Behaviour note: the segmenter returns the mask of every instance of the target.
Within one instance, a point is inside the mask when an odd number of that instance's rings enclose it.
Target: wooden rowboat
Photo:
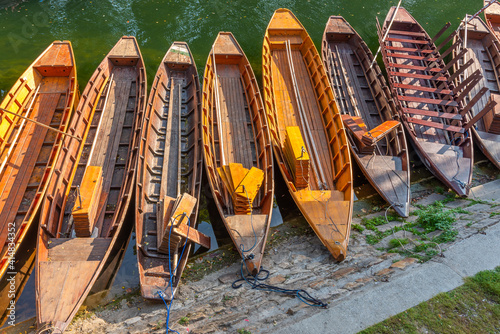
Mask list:
[[[277,9],[274,14],[266,30],[263,46],[263,82],[267,116],[276,159],[293,199],[310,225],[323,243],[338,261],[345,259],[349,240],[353,198],[352,181],[352,170],[348,143],[341,117],[325,69],[313,42],[300,22],[289,9]]]
[[[122,37],[101,63],[88,82],[68,131],[72,135],[82,139],[66,138],[63,145],[63,153],[56,162],[57,177],[52,178],[41,211],[37,245],[36,285],[37,330],[47,332],[63,332],[82,304],[102,270],[108,266],[117,245],[122,245],[119,241],[129,237],[122,232],[130,233],[130,229],[122,229],[131,200],[135,179],[135,170],[140,126],[145,107],[146,81],[145,71],[139,47],[134,37]]]
[[[470,92],[471,97],[479,93],[485,87],[489,89],[480,100],[473,106],[468,115],[471,119],[480,113],[487,106],[490,101],[500,102],[500,43],[493,33],[478,16],[467,25],[467,32],[466,36],[462,25],[460,29],[460,34],[456,36],[455,41],[461,40],[466,41],[468,50],[461,64],[472,58],[473,62],[468,73],[472,73],[477,70],[481,71],[483,75],[479,82]],[[486,114],[471,129],[474,136],[474,141],[484,154],[500,169],[500,105],[497,105]],[[456,71],[460,70],[457,62],[455,69]],[[457,52],[453,56],[458,57]]]
[[[398,115],[389,89],[377,63],[372,64],[373,56],[369,48],[359,35],[342,16],[331,16],[328,21],[324,32],[322,44],[322,56],[342,117],[348,136],[352,154],[368,180],[381,196],[403,217],[407,217],[409,213],[410,187],[410,174],[407,145],[403,126],[398,120]]]
[[[455,33],[450,34],[438,47],[434,43],[446,30],[450,26],[449,22],[432,40],[422,27],[405,9],[401,8],[395,13],[396,6],[389,10],[383,26],[377,25],[383,58],[387,71],[392,92],[395,99],[398,112],[414,147],[421,160],[438,179],[461,196],[467,196],[472,178],[473,150],[470,128],[474,123],[470,121],[466,122],[465,115],[472,105],[464,105],[465,96],[464,91],[469,90],[476,84],[475,78],[481,74],[475,73],[470,80],[458,86],[454,86],[454,79],[462,72],[455,72],[451,77],[448,71],[454,62],[444,63],[443,59],[457,47],[455,43],[441,55],[440,51],[453,37]],[[386,38],[383,41],[394,15],[394,19]]]
[[[264,108],[256,79],[251,66],[241,48],[232,34],[227,32],[219,32],[208,57],[203,81],[202,125],[203,151],[208,179],[216,205],[229,234],[241,255],[245,259],[248,271],[254,275],[259,272],[272,214],[274,187],[272,153]],[[226,177],[232,178],[233,184],[232,190],[227,189],[230,182]],[[257,179],[252,175],[261,175],[261,187]]]
[[[160,299],[159,291],[168,300],[172,299],[186,264],[194,238],[201,237],[205,243],[207,238],[195,231],[197,218],[202,174],[202,164],[200,127],[201,101],[199,81],[195,62],[186,42],[174,42],[163,59],[156,74],[147,105],[145,121],[142,131],[139,152],[136,219],[136,242],[139,249],[137,255],[142,297],[149,299]],[[171,226],[173,233],[168,226],[171,216],[165,217],[162,206],[184,194],[192,196],[194,204],[189,215],[189,228],[187,218],[182,226]],[[182,227],[186,229],[188,240],[179,237]],[[161,228],[166,217],[167,223]]]
[[[26,243],[26,236],[36,230],[41,201],[55,170],[54,166],[61,151],[62,133],[47,129],[47,126],[63,132],[67,129],[74,106],[78,101],[78,91],[76,67],[72,47],[69,41],[53,42],[17,80],[0,105],[0,159],[0,242],[1,246],[0,275],[1,286],[6,284],[15,288],[15,292],[10,290],[0,302],[3,311],[10,305],[12,292],[16,296],[11,300],[17,300],[33,267],[34,257],[26,257],[17,253],[31,247]],[[11,286],[8,280],[16,280]]]

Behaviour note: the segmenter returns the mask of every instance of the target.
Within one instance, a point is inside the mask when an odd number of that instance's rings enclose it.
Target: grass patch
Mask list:
[[[490,217],[489,215],[490,218],[495,216],[500,215],[500,212],[494,212],[490,213]]]
[[[494,270],[480,272],[473,277],[467,278],[462,286],[449,292],[440,294],[433,298],[367,329],[359,333],[365,334],[386,333],[472,333],[498,333],[500,326],[500,266]]]
[[[362,232],[366,229],[361,225],[359,224],[354,224],[352,225],[351,225],[353,230],[355,230],[361,233]]]
[[[243,329],[238,329],[237,332],[239,334],[252,334],[249,330]]]
[[[417,222],[427,233],[437,230],[447,230],[452,228],[452,224],[456,221],[452,210],[446,210],[443,203],[440,201],[438,201],[433,204],[422,208],[414,212],[418,215]]]
[[[178,322],[181,326],[187,326],[189,323],[189,317],[187,316],[183,316],[183,318],[182,316]]]
[[[389,241],[389,248],[395,248],[406,245],[409,243],[409,239],[407,238],[394,238]]]
[[[382,225],[387,223],[387,222],[384,217],[380,216],[379,216],[368,219],[363,217],[362,222],[365,225],[368,230],[377,230],[376,226]]]

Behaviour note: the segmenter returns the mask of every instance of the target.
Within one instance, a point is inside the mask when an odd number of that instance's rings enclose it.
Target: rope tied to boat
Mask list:
[[[184,211],[172,219],[175,221],[180,217],[186,217],[188,220],[188,228],[186,236],[186,240],[184,244],[178,261],[174,268],[172,272],[171,250],[169,246],[168,256],[169,270],[170,275],[169,279],[169,283],[165,289],[166,290],[158,290],[158,294],[164,303],[166,307],[167,311],[166,320],[166,333],[173,332],[179,334],[181,334],[177,331],[169,328],[170,311],[173,303],[174,297],[173,279],[174,277],[173,272],[176,272],[177,268],[181,262],[183,257],[184,252],[188,242],[189,233],[191,226],[190,216],[189,218]],[[174,225],[175,224],[171,223],[169,231],[168,243],[170,247],[171,236]],[[171,292],[170,301],[169,303],[165,300],[166,292],[169,287]]]
[[[266,284],[258,283],[265,280],[271,275],[269,271],[260,266],[259,271],[254,275],[251,274],[246,261],[254,259],[255,255],[252,253],[245,255],[245,253],[251,252],[262,240],[258,241],[257,236],[252,221],[252,211],[250,214],[251,218],[252,228],[255,240],[254,245],[247,250],[244,249],[244,245],[240,244],[240,248],[242,259],[240,269],[240,278],[236,280],[232,283],[232,288],[237,289],[241,287],[245,281],[252,289],[265,291],[282,293],[287,295],[296,296],[301,301],[309,306],[322,307],[327,308],[328,304],[323,302],[320,300],[313,297],[306,291],[302,289],[286,289]],[[242,185],[244,191],[249,202],[250,200],[246,188]],[[242,238],[241,234],[237,230],[233,229],[238,235]],[[248,274],[244,275],[244,270],[245,266]],[[263,278],[260,274],[264,274]]]

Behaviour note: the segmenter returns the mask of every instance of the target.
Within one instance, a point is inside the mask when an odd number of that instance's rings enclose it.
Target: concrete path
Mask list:
[[[480,271],[493,269],[500,265],[500,223],[484,230],[484,234],[476,234],[449,247],[444,254],[444,258],[438,257],[402,275],[395,277],[390,281],[349,296],[344,299],[337,301],[335,305],[310,317],[278,330],[270,331],[277,334],[300,333],[356,333],[431,298],[439,293],[449,291],[458,287],[463,284],[463,278],[473,275]],[[472,189],[476,197],[487,200],[500,201],[500,179],[485,185]]]

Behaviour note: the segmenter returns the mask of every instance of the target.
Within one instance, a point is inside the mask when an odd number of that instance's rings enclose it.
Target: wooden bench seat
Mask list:
[[[403,108],[403,113],[407,114],[411,114],[424,116],[435,117],[453,120],[461,120],[463,119],[462,115],[453,113],[437,112],[423,109],[407,108]]]
[[[445,124],[436,122],[408,117],[406,120],[410,123],[421,125],[434,128],[443,130],[462,134],[465,133],[465,129],[462,127],[450,125]]]
[[[362,142],[367,145],[375,145],[379,141],[384,138],[387,134],[394,130],[400,125],[399,121],[391,120],[385,122],[381,124],[369,131],[365,133],[362,137]]]

